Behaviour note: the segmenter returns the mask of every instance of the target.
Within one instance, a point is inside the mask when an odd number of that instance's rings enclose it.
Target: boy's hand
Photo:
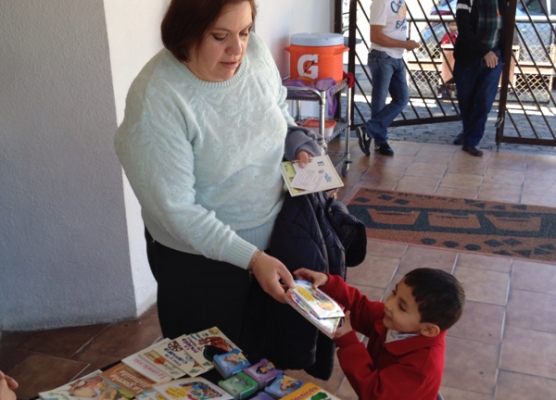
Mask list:
[[[334,338],[338,338],[346,334],[352,330],[350,319],[350,311],[346,311],[345,314],[344,320],[341,326],[338,327],[334,335]]]
[[[312,283],[312,288],[316,288],[323,285],[327,283],[329,277],[324,273],[319,272],[311,270],[304,268],[296,270],[293,274],[296,279],[301,279],[306,280]]]

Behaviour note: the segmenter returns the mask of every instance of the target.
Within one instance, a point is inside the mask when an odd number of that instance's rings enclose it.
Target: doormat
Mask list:
[[[556,262],[556,208],[466,199],[369,189],[360,189],[349,203],[348,210],[365,224],[368,238],[431,246],[462,251],[469,251],[524,258],[536,261]]]

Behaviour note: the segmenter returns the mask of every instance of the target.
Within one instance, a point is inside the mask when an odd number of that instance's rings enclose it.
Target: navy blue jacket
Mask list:
[[[367,239],[364,224],[349,213],[346,206],[337,200],[328,198],[324,192],[320,192],[307,195],[292,197],[288,195],[275,223],[270,245],[270,253],[286,265],[291,272],[302,267],[339,276],[345,279],[347,266],[356,266],[365,259]],[[304,369],[310,374],[320,379],[326,380],[331,376],[333,369],[335,345],[333,341],[320,332],[302,316],[290,306],[276,302],[262,291],[255,282],[256,287],[249,301],[248,322],[257,324],[246,338],[247,353],[255,362],[264,357],[274,362],[279,369]]]

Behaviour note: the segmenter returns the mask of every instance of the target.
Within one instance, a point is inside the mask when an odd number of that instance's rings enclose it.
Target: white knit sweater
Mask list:
[[[288,125],[295,125],[287,110],[286,95],[278,72],[270,53],[259,37],[252,33],[246,54],[236,74],[226,82],[207,82],[199,79],[165,49],[150,60],[134,81],[128,93],[124,120],[115,135],[116,152],[141,206],[144,223],[155,240],[170,248],[230,263],[246,269],[255,248],[267,248],[273,224],[282,204],[284,192],[279,165],[284,155],[284,142]]]

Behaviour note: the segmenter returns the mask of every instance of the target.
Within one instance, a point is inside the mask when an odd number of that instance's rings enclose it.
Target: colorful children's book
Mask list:
[[[339,400],[339,399],[322,388],[318,386],[311,382],[305,384],[300,388],[289,394],[281,400]]]
[[[235,348],[241,350],[215,326],[211,328],[197,333],[181,336],[176,339],[180,345],[182,345],[195,361],[199,362],[199,365],[207,370],[214,368],[212,361],[214,355],[226,353]]]
[[[250,400],[274,400],[274,398],[265,392],[264,391],[260,391],[254,395]]]
[[[239,373],[219,382],[218,385],[225,390],[234,397],[234,400],[242,400],[250,396],[255,393],[258,389],[258,383],[248,375],[240,371]]]
[[[245,368],[251,365],[247,359],[239,349],[232,349],[231,351],[223,354],[218,354],[213,357],[213,364],[218,371],[222,376],[222,377],[227,378],[241,371]]]
[[[171,340],[167,339],[163,339],[163,340],[139,352],[139,356],[149,362],[153,365],[158,369],[168,375],[173,379],[178,379],[187,374],[182,370],[169,361],[154,349],[157,347],[165,345]]]
[[[52,390],[39,393],[39,396],[44,400],[101,400],[105,399],[116,400],[128,400],[127,398],[101,377],[102,371],[99,370]]]
[[[143,358],[139,356],[139,352],[122,359],[122,362],[141,374],[147,378],[157,383],[168,382],[173,378],[167,374],[158,369],[152,364]]]
[[[316,192],[329,190],[344,186],[344,184],[337,172],[328,155],[312,157],[311,161],[303,168],[299,167],[298,163],[294,161],[285,161],[281,163],[281,170],[283,178],[292,197]]]
[[[285,299],[291,306],[328,337],[332,338],[342,319],[341,317],[325,318],[318,318],[310,308],[306,304],[296,292],[291,289],[285,293]]]
[[[243,372],[251,377],[258,382],[259,389],[262,389],[271,383],[282,370],[276,368],[274,364],[266,359],[264,358],[258,362],[244,369]]]
[[[200,375],[206,371],[206,369],[202,368],[190,355],[180,343],[176,340],[171,340],[161,344],[153,349],[155,351],[160,354],[170,362],[188,375],[192,377]]]
[[[123,363],[119,363],[114,366],[101,373],[101,377],[115,388],[119,392],[128,398],[133,398],[145,391],[152,388],[152,386],[155,382],[149,379]]]
[[[154,389],[168,399],[175,400],[185,399],[188,400],[232,400],[233,398],[230,394],[223,389],[207,380],[201,377],[196,377],[192,378],[184,378],[166,383],[160,384],[153,386]]]
[[[318,288],[316,289],[312,287],[311,282],[303,280],[295,280],[295,286],[292,290],[298,294],[301,299],[313,312],[319,318],[323,318],[344,317],[344,312],[338,303]]]
[[[303,385],[303,382],[299,380],[284,374],[285,373],[279,373],[274,381],[268,386],[263,390],[269,394],[276,399],[280,399],[291,393],[299,388]]]

